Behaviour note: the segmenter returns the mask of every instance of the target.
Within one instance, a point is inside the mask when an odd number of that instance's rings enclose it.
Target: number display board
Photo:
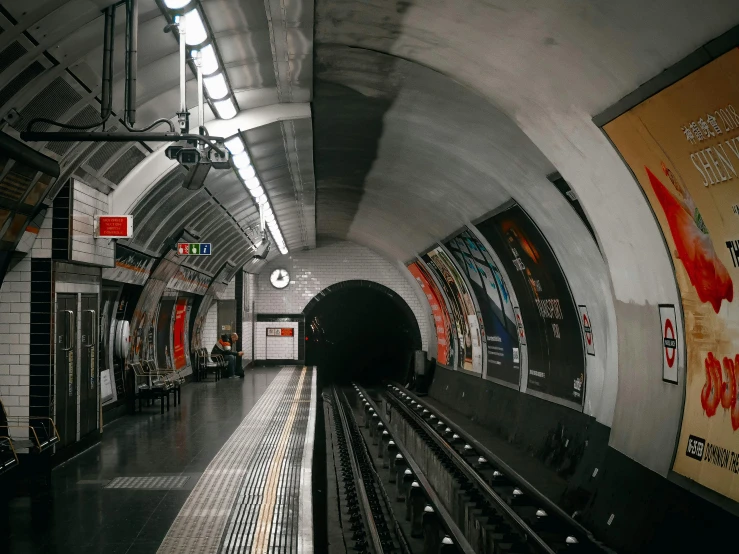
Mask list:
[[[481,334],[473,301],[466,284],[452,260],[441,247],[436,247],[421,257],[443,288],[449,304],[449,308],[454,324],[456,346],[455,350],[459,353],[456,367],[480,374],[482,373],[482,359]]]
[[[585,363],[579,314],[565,277],[548,243],[534,223],[519,205],[513,205],[500,213],[476,225],[498,255],[514,289],[519,305],[528,355],[528,389],[563,400],[574,407],[582,405],[585,375]]]
[[[520,366],[518,352],[519,345],[514,312],[510,296],[499,268],[486,248],[468,229],[446,243],[446,247],[453,255],[461,268],[465,271],[473,293],[476,298],[482,316],[487,357],[486,366],[486,377],[498,379],[518,386],[520,381]]]
[[[646,100],[604,126],[605,131],[634,174],[652,208],[672,258],[686,323],[684,339],[680,340],[674,307],[660,305],[660,345],[663,352],[663,380],[677,383],[678,366],[684,362],[686,374],[684,409],[674,471],[729,498],[739,501],[739,405],[737,385],[739,381],[739,311],[735,306],[734,278],[739,277],[739,49],[735,48]],[[684,341],[685,361],[680,360]]]

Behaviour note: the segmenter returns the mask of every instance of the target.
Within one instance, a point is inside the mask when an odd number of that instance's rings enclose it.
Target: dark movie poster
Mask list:
[[[527,341],[528,363],[528,389],[582,405],[585,371],[582,339],[577,309],[562,271],[546,240],[526,213],[516,204],[476,226],[498,255],[509,277],[520,307]]]
[[[520,382],[520,358],[518,336],[512,302],[499,268],[483,244],[470,232],[470,231],[466,230],[448,242],[446,246],[466,273],[481,312],[485,332],[484,339],[487,355],[487,377],[498,379],[518,386]]]

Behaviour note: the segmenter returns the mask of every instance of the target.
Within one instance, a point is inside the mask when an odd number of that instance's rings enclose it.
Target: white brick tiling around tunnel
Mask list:
[[[272,261],[263,269],[258,278],[258,290],[256,294],[256,312],[260,314],[299,314],[316,295],[329,286],[348,280],[364,280],[376,282],[389,288],[398,294],[408,305],[416,317],[421,334],[423,349],[429,349],[429,333],[425,299],[420,289],[395,266],[390,262],[366,247],[347,242],[341,242],[310,251],[292,253]],[[284,267],[290,274],[290,285],[285,290],[277,290],[269,282],[271,272],[277,267]]]

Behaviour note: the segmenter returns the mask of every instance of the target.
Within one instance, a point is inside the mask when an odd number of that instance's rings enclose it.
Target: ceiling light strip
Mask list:
[[[269,198],[263,185],[253,165],[245,144],[241,136],[237,134],[225,141],[225,145],[231,154],[232,164],[235,172],[245,188],[249,193],[258,209],[263,205],[265,212],[265,221],[271,235],[281,254],[287,254],[288,250]]]
[[[192,58],[195,52],[200,52],[201,58],[201,66],[205,91],[215,114],[219,119],[232,119],[238,112],[234,95],[225,70],[219,60],[216,44],[211,35],[210,28],[204,13],[197,0],[162,0],[169,16],[176,20],[180,17],[185,17],[185,42]]]

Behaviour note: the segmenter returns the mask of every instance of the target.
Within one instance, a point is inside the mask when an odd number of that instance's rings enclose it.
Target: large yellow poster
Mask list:
[[[684,310],[687,372],[685,408],[674,470],[728,497],[739,500],[739,403],[737,399],[737,382],[739,378],[739,307],[735,298],[735,283],[739,283],[739,49],[734,49],[645,101],[605,126],[605,130],[636,176],[656,214],[673,259]]]

